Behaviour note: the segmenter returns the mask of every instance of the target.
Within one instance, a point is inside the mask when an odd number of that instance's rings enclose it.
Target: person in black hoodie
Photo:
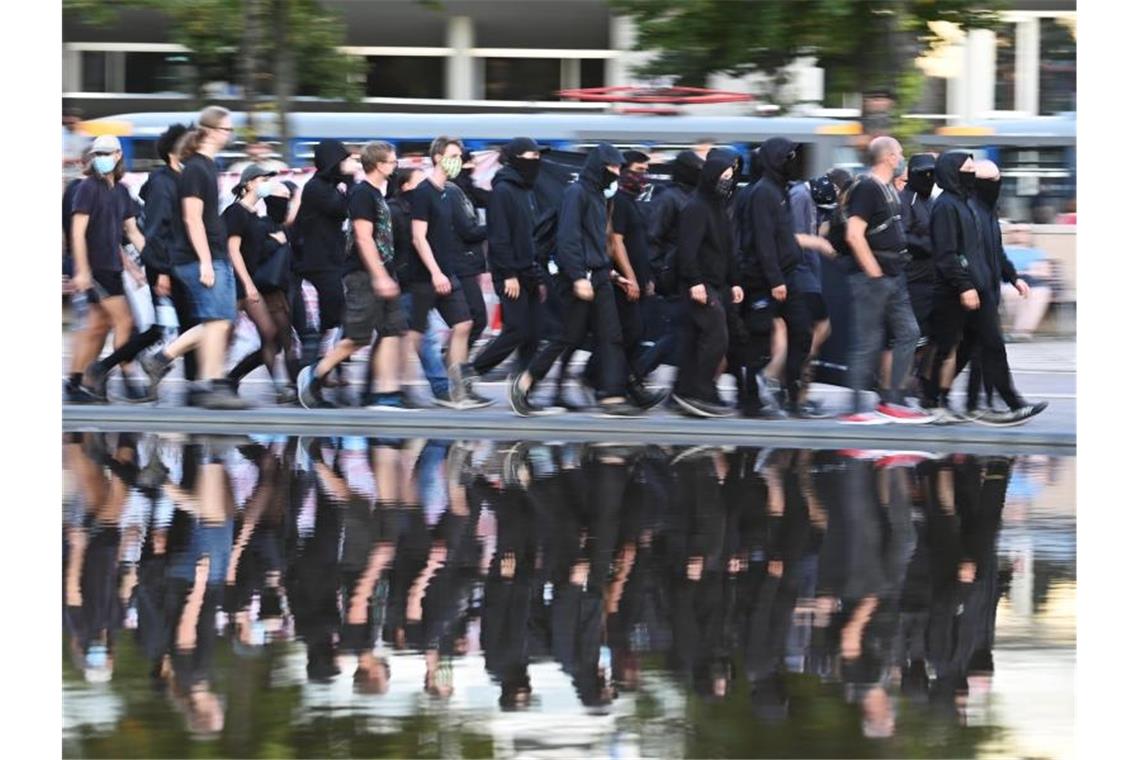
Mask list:
[[[801,245],[830,255],[834,252],[830,244],[818,236],[795,234],[788,198],[787,185],[793,178],[797,146],[785,138],[775,137],[767,140],[752,153],[752,174],[755,179],[739,205],[741,273],[750,304],[768,301],[767,308],[773,318],[782,317],[787,327],[787,353],[784,376],[788,412],[799,416],[803,366],[811,347],[812,321],[804,294],[796,287],[792,274],[802,262]]]
[[[502,330],[496,338],[484,347],[471,364],[476,375],[486,374],[507,359],[513,351],[518,350],[524,367],[534,355],[537,343],[537,333],[542,323],[542,303],[546,296],[536,257],[534,234],[535,224],[535,202],[533,188],[540,166],[540,148],[532,138],[516,137],[502,149],[502,167],[492,179],[492,191],[487,210],[487,233],[492,280],[502,308]]]
[[[474,346],[488,325],[486,305],[481,284],[481,275],[487,271],[487,262],[484,242],[487,236],[487,226],[480,224],[476,209],[478,205],[473,194],[475,190],[484,191],[474,186],[470,168],[461,169],[459,176],[445,184],[453,215],[452,227],[457,238],[455,272],[472,317],[472,325],[468,340],[469,349]],[[471,164],[471,152],[464,149],[462,156],[464,164]]]
[[[697,188],[681,211],[677,249],[678,282],[689,296],[687,306],[688,317],[680,341],[680,360],[672,398],[685,413],[701,417],[727,416],[732,411],[722,403],[716,390],[716,381],[728,348],[729,336],[726,312],[730,304],[739,304],[744,297],[732,248],[732,232],[725,207],[735,187],[735,152],[715,148],[709,154],[702,168]]]
[[[553,260],[559,271],[555,281],[563,307],[563,330],[560,338],[543,347],[525,371],[511,380],[508,397],[512,410],[521,417],[543,412],[528,399],[534,386],[544,378],[556,360],[565,352],[581,345],[592,328],[596,341],[596,350],[600,355],[600,382],[596,395],[606,416],[628,416],[643,413],[641,408],[627,403],[624,392],[626,373],[613,286],[611,280],[612,263],[607,250],[607,200],[616,193],[623,157],[611,144],[602,142],[590,152],[578,180],[564,190],[557,225],[557,248]]]
[[[326,139],[319,142],[314,151],[315,175],[304,185],[296,225],[300,241],[297,271],[316,288],[319,297],[320,329],[324,335],[325,347],[331,346],[332,331],[341,325],[345,303],[342,279],[346,253],[344,225],[348,212],[347,189],[352,185],[359,163],[339,140]]]
[[[900,193],[901,212],[910,262],[905,267],[909,296],[921,336],[930,339],[930,324],[935,276],[929,227],[933,200],[931,196],[934,185],[935,155],[922,152],[911,157],[908,163],[906,185]],[[916,350],[915,365],[921,376],[929,352],[927,343]]]

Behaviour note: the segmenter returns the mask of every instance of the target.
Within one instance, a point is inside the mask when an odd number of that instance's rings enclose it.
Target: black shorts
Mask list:
[[[456,277],[450,276],[451,290],[446,296],[438,295],[431,282],[419,282],[410,284],[408,289],[412,296],[412,304],[408,328],[414,332],[423,333],[427,330],[429,312],[436,309],[448,327],[473,319],[460,283]]]
[[[934,284],[929,282],[908,282],[908,291],[913,311],[920,331],[920,335],[927,338],[931,336],[930,328],[931,324],[931,317],[934,305]]]
[[[813,324],[821,322],[829,319],[829,312],[821,293],[811,292],[805,292],[803,295],[804,301]]]
[[[125,290],[122,270],[101,270],[97,269],[92,271],[92,285],[88,292],[89,301],[96,303],[106,298],[119,297],[125,297]]]
[[[374,331],[382,338],[402,336],[407,328],[407,322],[399,298],[388,300],[378,297],[373,290],[369,273],[364,271],[358,271],[347,274],[343,280],[346,305],[344,315],[344,337],[361,344],[370,342]]]

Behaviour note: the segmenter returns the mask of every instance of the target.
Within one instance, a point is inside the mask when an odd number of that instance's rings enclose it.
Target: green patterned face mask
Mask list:
[[[440,161],[440,165],[449,179],[453,179],[458,176],[462,168],[462,161],[461,157],[455,156],[445,157]]]

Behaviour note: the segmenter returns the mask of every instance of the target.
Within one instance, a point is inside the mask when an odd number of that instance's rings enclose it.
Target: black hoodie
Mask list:
[[[703,284],[708,288],[719,290],[740,284],[732,242],[732,234],[726,208],[727,203],[715,190],[721,174],[735,163],[736,154],[730,150],[714,149],[709,154],[702,168],[697,188],[681,211],[677,252],[678,285],[684,292],[695,285]]]
[[[608,143],[600,143],[589,154],[578,180],[567,188],[563,194],[558,222],[555,261],[562,273],[572,280],[588,277],[588,270],[606,269],[611,266],[606,244],[607,212],[603,192],[610,183],[606,168],[608,164],[623,165],[623,155]]]
[[[935,277],[932,256],[932,246],[929,228],[933,201],[928,193],[924,198],[909,181],[900,194],[901,216],[906,235],[907,249],[911,257],[906,269],[908,282],[933,282]],[[916,169],[915,158],[911,160],[909,170],[912,174]]]
[[[145,222],[142,232],[146,240],[147,255],[144,262],[149,266],[153,266],[161,273],[170,273],[169,253],[177,243],[176,229],[181,222],[180,205],[178,191],[178,174],[169,166],[165,165],[152,171],[139,193],[145,205]]]
[[[534,232],[536,221],[536,206],[533,190],[527,187],[520,173],[512,166],[507,165],[498,170],[492,180],[492,190],[487,212],[487,232],[490,266],[493,277],[501,281],[514,277],[536,282],[540,276],[536,259]]]
[[[953,151],[941,153],[936,163],[935,178],[943,192],[934,203],[931,212],[930,231],[937,284],[940,288],[960,294],[972,289],[982,292],[990,281],[990,271],[987,264],[981,236],[981,225],[963,193],[958,176],[960,168],[968,158],[967,153]]]
[[[317,172],[304,186],[296,222],[297,232],[300,240],[298,270],[302,272],[336,270],[343,268],[346,256],[345,234],[343,227],[348,211],[347,194],[336,190],[339,183],[352,184],[352,178],[340,175],[339,164],[350,155],[344,145],[337,140],[325,139],[318,144],[314,152],[314,161]]]
[[[995,207],[977,197],[971,197],[968,202],[973,210],[981,228],[982,243],[985,251],[989,277],[987,284],[988,295],[1000,301],[1000,288],[1003,280],[1011,284],[1016,283],[1018,275],[1015,267],[1005,254],[998,215]],[[988,180],[977,180],[979,185]]]
[[[760,164],[752,167],[752,176],[756,178],[758,167],[762,172],[761,176],[746,189],[747,196],[740,202],[740,239],[741,275],[747,286],[765,290],[783,285],[802,261],[802,252],[796,241],[786,188],[788,179],[784,173],[784,163],[788,154],[795,150],[795,145],[787,139],[776,137],[766,140],[753,154],[753,161]]]
[[[453,250],[457,252],[454,268],[454,272],[457,277],[475,276],[487,271],[486,258],[483,244],[487,236],[486,226],[480,224],[472,201],[459,185],[453,182],[445,182],[445,196],[451,206],[452,214],[452,222],[451,229],[454,236]]]
[[[662,192],[655,195],[652,204],[649,228],[650,264],[661,291],[667,293],[675,288],[675,260],[679,230],[678,223],[681,211],[697,186],[704,161],[692,150],[679,153],[674,161],[673,182]]]

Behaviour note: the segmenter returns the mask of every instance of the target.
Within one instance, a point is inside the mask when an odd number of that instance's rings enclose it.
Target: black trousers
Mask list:
[[[485,301],[479,279],[481,275],[460,276],[459,280],[464,297],[469,309],[473,322],[469,339],[469,347],[474,345],[485,330],[488,324],[488,318]],[[504,298],[500,294],[500,299]]]
[[[615,295],[607,270],[594,270],[588,276],[594,291],[593,301],[582,301],[574,296],[572,280],[560,273],[555,279],[555,286],[562,304],[563,322],[561,335],[541,348],[529,366],[529,372],[535,382],[541,381],[560,356],[581,346],[590,332],[594,334],[599,366],[598,398],[623,397],[627,374],[624,356],[621,349],[621,337]]]
[[[520,366],[526,366],[535,354],[544,316],[544,308],[540,295],[540,281],[519,279],[520,289],[518,298],[510,299],[505,294],[503,280],[494,280],[494,288],[500,300],[502,311],[502,328],[500,334],[483,348],[473,362],[473,368],[477,374],[485,374],[506,360],[512,352],[518,350]]]
[[[947,357],[956,349],[967,352],[966,361],[976,352],[980,356],[982,373],[987,384],[991,384],[1007,405],[1013,410],[1025,404],[1013,386],[1001,328],[997,299],[987,293],[980,293],[980,308],[971,312],[964,310],[959,303],[957,294],[941,292],[937,298],[933,329],[936,333],[937,344],[933,371],[938,372]],[[964,345],[962,340],[968,334],[972,339]]]
[[[700,304],[690,298],[687,305],[687,318],[683,323],[679,343],[679,364],[674,387],[675,395],[711,402],[720,402],[716,387],[719,365],[726,355],[729,344],[728,324],[725,310],[732,307],[730,293],[727,289],[719,291],[706,286],[708,298],[706,304]]]
[[[627,367],[636,374],[637,359],[641,351],[641,340],[644,333],[644,323],[641,300],[631,302],[620,288],[614,288],[615,299],[621,332],[621,345]],[[583,372],[595,387],[600,380],[598,365],[599,361],[597,352],[593,352]],[[637,375],[639,381],[644,375]]]
[[[320,319],[320,328],[322,332],[338,327],[342,323],[345,306],[345,300],[342,275],[338,269],[304,272],[299,274],[311,283],[317,291]]]

